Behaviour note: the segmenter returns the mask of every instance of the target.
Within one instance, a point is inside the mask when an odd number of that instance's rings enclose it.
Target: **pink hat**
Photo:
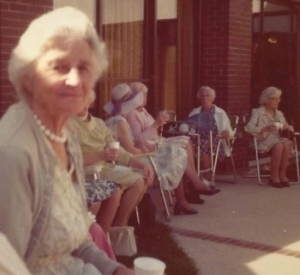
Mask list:
[[[142,93],[137,91],[133,91],[130,87],[130,86],[124,83],[116,85],[112,90],[111,93],[111,101],[104,105],[104,111],[110,115],[116,115],[120,114],[125,115],[131,111],[142,105],[144,101],[144,97]]]

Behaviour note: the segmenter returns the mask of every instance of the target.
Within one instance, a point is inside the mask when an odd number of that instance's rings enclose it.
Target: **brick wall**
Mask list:
[[[202,56],[201,77],[202,81],[201,85],[207,85],[213,87],[217,93],[216,103],[225,107],[228,81],[228,38],[229,28],[228,24],[229,18],[229,0],[203,0],[202,19]]]
[[[252,28],[252,1],[246,0],[203,0],[203,18],[202,41],[203,56],[202,71],[202,84],[209,85],[216,89],[217,98],[216,99],[216,104],[225,109],[230,114],[235,114],[241,116],[246,113],[249,113],[250,109],[251,75],[251,50]],[[247,151],[247,144],[240,138],[235,145],[235,157],[239,164],[246,163],[244,157]],[[239,131],[242,132],[241,126]]]
[[[7,62],[9,58],[11,51],[16,44],[19,37],[25,29],[31,20],[41,14],[51,9],[53,5],[52,0],[41,0],[37,1],[29,0],[0,0],[1,11],[0,22],[1,30],[0,34],[1,40],[0,49],[0,64],[1,68],[0,81],[0,116],[4,113],[7,108],[15,99],[15,95],[14,90],[8,80],[7,73]]]

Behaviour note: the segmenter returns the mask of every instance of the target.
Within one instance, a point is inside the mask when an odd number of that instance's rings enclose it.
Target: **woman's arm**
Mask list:
[[[123,148],[127,151],[135,155],[135,154],[139,154],[143,153],[143,151],[135,146],[132,135],[131,134],[129,131],[130,131],[129,126],[126,121],[122,120],[119,120],[116,126],[120,143]]]
[[[284,112],[282,112],[278,110],[279,119],[280,123],[284,124],[283,125],[282,130],[288,130],[293,132],[294,131],[294,127],[291,125],[289,125],[283,113]]]
[[[261,134],[262,130],[262,128],[263,127],[259,126],[259,114],[257,109],[253,109],[252,112],[250,119],[246,126],[244,128],[246,132],[254,134]]]
[[[145,181],[147,185],[151,185],[153,183],[154,179],[154,172],[152,168],[148,165],[144,163],[135,157],[131,157],[129,161],[129,165],[133,168],[139,169],[139,170],[143,171]]]
[[[136,143],[139,147],[145,145],[146,145],[148,140],[152,140],[158,137],[158,125],[156,125],[154,119],[147,113],[148,118],[147,121],[141,121],[138,111],[133,111],[128,114],[126,118],[129,125],[132,131],[134,139]]]
[[[261,119],[260,120],[260,115],[259,110],[255,109],[252,110],[252,115],[248,123],[245,127],[245,131],[254,134],[261,135],[268,132],[274,132],[278,131],[278,130],[274,123],[268,123],[270,124],[263,123]]]
[[[85,154],[83,158],[84,160],[84,166],[91,165],[101,162],[117,161],[119,158],[119,150],[117,149],[107,147],[102,150],[103,151],[90,153],[89,154]]]
[[[32,162],[27,154],[13,147],[7,146],[2,146],[0,149],[0,173],[1,177],[0,186],[0,231],[6,235],[12,245],[23,259],[31,236],[31,231],[33,227],[34,216],[34,212],[37,206],[37,202],[34,197],[34,194],[39,194],[39,192],[36,188],[34,182],[34,174],[31,166]]]
[[[221,132],[220,131],[220,135],[224,138],[228,138],[229,136],[233,136],[234,134],[233,129],[232,129],[230,120],[226,112],[223,109],[222,116],[223,124],[224,126]]]
[[[103,275],[124,274],[124,275],[131,274],[133,273],[126,273],[127,271],[129,272],[129,270],[119,263],[111,259],[91,241],[87,240],[77,249],[71,254],[75,257],[81,258],[85,263],[90,263],[94,265]],[[124,273],[120,273],[122,270]]]

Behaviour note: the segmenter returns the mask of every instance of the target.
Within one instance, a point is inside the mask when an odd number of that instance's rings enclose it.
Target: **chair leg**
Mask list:
[[[168,206],[166,200],[165,196],[164,191],[160,185],[159,187],[163,203],[165,210],[166,218],[168,221],[172,218],[171,217]],[[170,194],[169,191],[168,194]]]
[[[160,191],[163,202],[163,203],[165,210],[167,220],[170,220],[170,214],[168,206],[166,200],[165,196],[164,191],[160,185],[159,181],[158,184]],[[149,156],[150,161],[155,172],[157,175],[157,171],[156,166],[152,158],[150,157]],[[169,191],[168,193],[170,201],[170,203],[174,203],[173,202]]]
[[[237,183],[238,183],[238,179],[236,170],[235,163],[234,161],[232,152],[230,152],[230,156],[232,168],[234,176],[234,182]]]
[[[294,142],[295,146],[294,151],[295,149],[295,160],[296,164],[297,178],[297,182],[295,183],[299,184],[300,182],[300,178],[299,163],[298,148],[297,144],[297,140],[298,139],[294,138]]]
[[[212,131],[210,131],[210,137],[209,135],[210,141],[210,151],[211,165],[211,169],[210,167],[212,175],[211,185],[214,186],[215,186],[215,164],[214,160],[216,157],[216,156],[213,151],[213,138]]]
[[[234,176],[234,183],[237,183],[238,182],[238,178],[235,164],[232,151],[233,151],[232,145],[228,139],[227,142],[227,143],[229,147],[230,153],[230,157],[231,161],[232,169]]]
[[[138,225],[140,225],[140,219],[138,206],[136,206],[135,209],[136,217]]]
[[[255,153],[256,161],[257,175],[258,183],[261,185],[265,185],[262,183],[260,170],[259,159],[258,152],[257,141],[255,137],[254,139]]]
[[[172,195],[172,191],[167,191],[169,200],[169,205],[172,206],[173,206],[173,200]]]

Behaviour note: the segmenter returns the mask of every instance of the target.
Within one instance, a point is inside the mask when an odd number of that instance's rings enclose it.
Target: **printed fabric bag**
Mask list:
[[[132,226],[121,226],[119,227],[112,227],[109,231],[109,236],[112,248],[116,256],[132,256],[136,254],[137,252],[137,247],[134,232],[134,227]]]

